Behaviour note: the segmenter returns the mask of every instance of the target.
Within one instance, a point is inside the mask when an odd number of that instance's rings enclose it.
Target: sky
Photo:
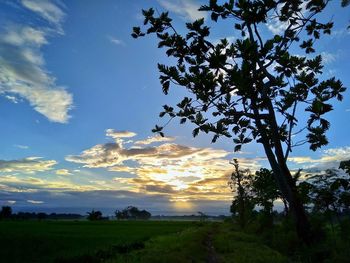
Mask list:
[[[160,11],[169,11],[179,32],[185,32],[184,23],[203,17],[213,30],[210,39],[214,44],[226,36],[230,42],[240,36],[229,23],[217,24],[211,22],[207,14],[196,10],[207,1],[187,0],[108,0],[98,1],[0,0],[0,205],[11,205],[14,211],[74,212],[85,213],[92,209],[99,209],[106,213],[132,205],[148,210],[155,214],[192,214],[201,211],[211,214],[228,214],[233,194],[227,184],[232,166],[229,162],[234,158],[238,158],[242,166],[253,171],[268,165],[261,146],[255,143],[245,146],[240,153],[233,153],[234,143],[229,139],[220,139],[213,145],[210,137],[204,134],[192,139],[190,125],[180,125],[176,120],[166,127],[164,139],[150,132],[155,125],[165,123],[158,116],[164,104],[175,104],[188,93],[180,88],[173,88],[168,96],[163,95],[158,78],[157,63],[171,63],[162,50],[158,49],[154,36],[136,40],[131,37],[132,27],[142,24],[141,9],[155,8]],[[326,115],[332,124],[328,134],[330,142],[327,146],[312,153],[307,146],[297,147],[292,153],[289,162],[290,169],[319,170],[337,167],[342,160],[350,159],[350,95],[348,90],[342,103],[334,103],[334,111]],[[350,19],[350,8],[341,8],[339,2],[333,0],[321,18],[335,21],[333,34],[322,39],[316,45],[318,53],[322,55],[325,66],[323,77],[337,77],[349,88],[350,32],[346,29]],[[272,20],[262,27],[264,37],[278,33],[286,26],[277,21]]]

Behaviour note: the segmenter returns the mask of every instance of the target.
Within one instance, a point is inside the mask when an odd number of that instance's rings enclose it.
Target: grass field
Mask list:
[[[222,223],[207,223],[179,221],[104,221],[95,222],[81,221],[0,221],[0,262],[10,263],[14,262],[29,263],[33,262],[88,263],[120,263],[124,262],[165,263],[227,262],[240,263],[281,263],[288,262],[285,257],[276,251],[262,244],[256,236],[246,234],[232,228],[232,224]]]
[[[139,221],[113,221],[99,222],[77,221],[0,221],[0,262],[19,262],[23,263],[36,262],[96,262],[96,258],[102,259],[111,257],[116,253],[126,253],[130,250],[136,248],[142,248],[145,241],[153,237],[160,235],[165,235],[178,232],[194,225],[190,222]]]

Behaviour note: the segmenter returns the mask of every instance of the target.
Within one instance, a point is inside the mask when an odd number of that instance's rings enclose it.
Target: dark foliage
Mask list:
[[[118,220],[123,219],[139,219],[146,220],[150,218],[152,214],[145,210],[139,210],[138,208],[131,206],[129,206],[127,207],[121,211],[117,210],[115,211],[115,215]]]
[[[101,211],[97,211],[93,210],[91,212],[87,212],[88,216],[87,217],[88,220],[93,221],[97,221],[102,220],[107,218],[104,218]]]
[[[9,206],[3,206],[0,212],[0,219],[8,219],[12,217],[12,208]]]

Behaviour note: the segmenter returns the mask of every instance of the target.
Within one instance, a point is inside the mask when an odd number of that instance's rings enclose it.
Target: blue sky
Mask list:
[[[130,35],[132,27],[142,23],[141,8],[154,7],[161,11],[168,10],[180,32],[184,32],[184,23],[208,15],[197,11],[198,7],[207,1],[184,0],[124,1],[67,1],[1,0],[0,7],[0,125],[0,205],[12,205],[15,210],[62,211],[84,212],[94,207],[109,212],[128,205],[136,205],[158,213],[194,213],[199,210],[214,213],[227,213],[231,197],[227,184],[230,169],[229,160],[237,156],[243,165],[253,170],[266,165],[260,145],[253,144],[245,147],[241,153],[233,154],[233,143],[228,139],[222,139],[211,145],[209,136],[191,137],[191,127],[172,122],[166,129],[166,139],[161,139],[150,132],[155,124],[165,122],[157,117],[164,104],[175,104],[186,92],[180,89],[172,89],[168,96],[163,95],[158,79],[157,62],[168,62],[164,52],[156,48],[155,38],[132,39]],[[335,104],[335,110],[327,115],[332,125],[329,133],[330,145],[316,152],[310,152],[306,146],[294,150],[290,160],[290,168],[312,168],[323,169],[337,166],[340,160],[350,159],[350,139],[349,135],[350,98],[347,90],[344,102]],[[323,38],[317,45],[317,51],[322,54],[325,64],[324,77],[336,76],[342,80],[345,86],[349,86],[349,47],[350,33],[346,28],[350,20],[350,8],[341,8],[337,1],[333,1],[322,18],[335,20],[334,35]],[[227,22],[218,27],[206,19],[213,28],[212,41],[227,37],[232,40],[238,35]],[[283,25],[271,21],[263,28],[265,36],[280,31]]]

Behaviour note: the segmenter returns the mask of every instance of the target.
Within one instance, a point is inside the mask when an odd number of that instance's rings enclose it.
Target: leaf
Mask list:
[[[234,152],[239,152],[241,149],[242,145],[241,144],[237,144],[234,148]]]
[[[162,90],[165,95],[167,95],[169,90],[170,82],[171,81],[167,81],[163,83]]]
[[[192,133],[193,137],[196,137],[197,136],[199,132],[199,128],[195,128]]]

